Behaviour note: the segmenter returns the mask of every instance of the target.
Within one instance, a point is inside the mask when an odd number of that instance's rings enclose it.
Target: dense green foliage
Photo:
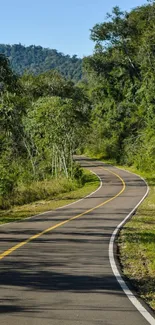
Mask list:
[[[93,55],[84,59],[84,65],[88,75],[89,81],[87,89],[92,105],[91,128],[87,143],[87,149],[94,154],[98,154],[109,159],[114,159],[119,163],[135,164],[139,168],[143,170],[154,170],[155,166],[155,6],[154,1],[145,6],[139,7],[133,10],[129,13],[123,12],[117,7],[113,9],[112,14],[107,16],[107,21],[100,24],[95,25],[91,31],[91,38],[95,43],[95,49]]]
[[[154,290],[155,276],[154,258],[155,254],[154,243],[154,210],[155,202],[154,198],[155,142],[155,2],[150,0],[147,5],[136,8],[129,13],[123,12],[117,7],[113,9],[112,14],[107,16],[107,21],[100,24],[95,25],[91,31],[91,38],[95,43],[94,54],[84,59],[84,67],[87,78],[76,85],[72,81],[65,78],[57,71],[51,69],[57,67],[62,74],[71,79],[77,80],[81,79],[81,62],[75,57],[64,56],[56,51],[33,46],[26,48],[20,45],[8,46],[0,45],[0,51],[10,58],[12,70],[6,57],[0,53],[0,208],[4,209],[12,205],[26,203],[43,198],[58,196],[64,199],[63,193],[75,189],[85,181],[80,167],[74,164],[73,154],[78,151],[90,153],[122,164],[133,165],[144,177],[148,175],[151,180],[151,194],[134,218],[121,233],[121,260],[126,275],[133,279],[141,294],[151,306],[155,308]],[[18,212],[13,210],[8,216],[7,211],[0,211],[3,222],[20,219],[33,212],[27,208],[20,210],[21,206]],[[15,75],[13,71],[17,72],[19,76]],[[23,74],[26,68],[27,72]]]
[[[131,279],[140,296],[155,310],[155,247],[154,243],[155,237],[155,224],[154,219],[155,197],[154,175],[155,165],[155,1],[148,1],[147,5],[136,8],[129,13],[122,13],[118,7],[113,8],[112,14],[107,16],[107,21],[100,24],[95,25],[91,31],[91,38],[95,43],[94,55],[84,59],[84,65],[88,76],[87,78],[88,82],[85,86],[86,90],[91,102],[92,107],[90,121],[90,127],[85,146],[85,151],[90,153],[94,156],[102,157],[109,160],[114,163],[131,166],[127,168],[141,175],[149,182],[150,188],[150,193],[147,200],[143,204],[135,215],[121,232],[119,240],[119,255],[123,272],[127,277]]]
[[[15,73],[19,75],[23,74],[26,71],[33,74],[39,74],[50,70],[55,69],[59,72],[65,77],[71,79],[75,81],[79,81],[82,77],[82,59],[77,58],[74,54],[71,58],[69,55],[65,55],[61,53],[54,49],[43,48],[40,46],[35,46],[33,45],[26,47],[20,44],[8,45],[0,44],[0,54],[4,54],[9,60],[12,68]]]
[[[80,171],[76,169],[73,163],[73,155],[77,149],[130,165],[134,164],[141,170],[153,171],[155,167],[155,47],[155,3],[151,1],[148,5],[136,8],[129,13],[122,13],[118,7],[113,8],[112,14],[107,16],[107,21],[96,25],[91,31],[91,37],[95,44],[94,54],[84,59],[84,67],[87,74],[87,80],[79,82],[75,87],[73,81],[66,79],[57,71],[53,70],[42,72],[54,67],[48,65],[53,54],[62,59],[62,63],[66,60],[75,64],[78,68],[81,63],[76,57],[63,56],[55,51],[33,46],[27,48],[20,46],[0,46],[0,51],[11,57],[13,68],[19,67],[21,74],[32,60],[36,62],[29,70],[35,74],[24,73],[21,77],[15,75],[10,68],[9,61],[1,53],[0,58],[0,165],[1,171],[0,188],[1,206],[5,205],[6,197],[14,194],[20,184],[30,183],[34,181],[42,181],[62,175],[68,178],[80,177]],[[46,68],[41,67],[42,62],[47,63]]]
[[[76,149],[83,141],[83,136],[87,129],[89,114],[89,102],[82,88],[77,88],[74,83],[65,79],[57,72],[53,70],[42,74],[38,76],[28,75],[18,78],[12,72],[7,59],[2,54],[0,57],[0,124],[0,206],[6,208],[10,202],[14,202],[19,188],[24,187],[30,188],[30,183],[47,180],[53,178],[64,177],[68,179],[68,185],[70,179],[81,179],[81,170],[73,163],[73,154]]]

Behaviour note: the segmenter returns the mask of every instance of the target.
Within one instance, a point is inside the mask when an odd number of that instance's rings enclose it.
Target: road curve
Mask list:
[[[110,239],[116,227],[128,215],[144,196],[147,190],[145,182],[137,176],[92,160],[84,158],[78,158],[81,164],[97,174],[102,182],[100,189],[85,199],[57,210],[28,219],[22,222],[8,224],[0,227],[0,324],[11,325],[84,325],[142,325],[155,324],[155,318],[147,306],[140,301],[140,308],[144,309],[150,318],[146,319],[132,303],[122,289],[113,273],[109,258],[109,247]]]

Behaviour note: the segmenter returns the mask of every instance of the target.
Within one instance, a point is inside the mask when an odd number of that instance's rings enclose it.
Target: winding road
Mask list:
[[[114,243],[116,228],[132,211],[147,193],[147,187],[144,181],[135,175],[90,159],[77,157],[82,165],[97,174],[101,181],[100,188],[89,196],[71,205],[27,219],[21,222],[0,226],[0,325],[101,325],[155,325],[155,318],[147,306],[136,298],[125,284],[120,274],[119,268],[116,257],[116,248]]]

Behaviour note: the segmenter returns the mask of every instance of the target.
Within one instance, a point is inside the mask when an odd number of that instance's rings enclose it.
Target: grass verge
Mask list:
[[[150,307],[155,311],[155,175],[151,175],[140,171],[134,168],[127,168],[123,166],[121,167],[140,175],[145,178],[148,183],[150,187],[150,191],[148,196],[143,202],[137,210],[136,214],[132,217],[130,221],[124,226],[119,235],[118,242],[119,251],[120,255],[120,261],[123,269],[123,273],[129,278],[136,289],[141,298],[143,298]]]
[[[98,188],[99,184],[99,180],[97,176],[86,170],[84,170],[83,185],[79,186],[77,183],[60,180],[54,181],[48,181],[43,187],[43,184],[32,184],[39,187],[34,191],[38,191],[39,195],[42,193],[42,197],[45,199],[40,200],[36,200],[32,203],[21,205],[15,205],[10,209],[0,210],[0,224],[8,223],[9,222],[18,221],[31,216],[39,214],[46,211],[53,210],[57,208],[73,202],[84,197],[92,192]],[[23,193],[28,193],[27,194],[27,197],[33,193],[32,188]],[[26,198],[26,194],[25,195],[25,200],[29,200],[29,197]],[[17,202],[20,202],[19,197]]]
[[[122,269],[124,274],[131,282],[136,289],[140,297],[155,311],[155,174],[139,171],[134,167],[120,166],[116,166],[122,168],[137,174],[143,177],[147,182],[150,188],[150,191],[147,198],[143,202],[137,210],[135,215],[126,224],[120,232],[117,242],[119,250],[119,256]],[[100,157],[96,157],[97,159],[115,166],[115,162],[110,160],[109,161],[100,159]]]

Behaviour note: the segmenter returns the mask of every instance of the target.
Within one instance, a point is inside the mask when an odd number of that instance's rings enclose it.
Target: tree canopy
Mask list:
[[[7,202],[7,197],[13,195],[17,190],[20,183],[26,183],[43,180],[54,177],[59,177],[74,178],[75,169],[73,159],[73,153],[83,141],[83,135],[88,126],[89,108],[90,104],[85,92],[82,88],[78,87],[71,81],[64,78],[59,72],[52,70],[43,73],[39,75],[25,74],[21,77],[15,75],[12,71],[8,61],[2,54],[0,57],[0,82],[1,86],[0,97],[0,167],[1,171],[0,180],[0,207],[5,206],[4,202]]]
[[[155,18],[155,6],[154,1],[146,5],[136,8],[130,12],[123,12],[117,7],[113,8],[112,13],[107,15],[107,20],[100,24],[95,25],[91,30],[91,38],[95,43],[94,54],[84,59],[84,65],[89,81],[88,89],[92,104],[91,140],[89,139],[88,147],[93,151],[109,158],[113,158],[122,163],[134,163],[140,168],[150,169],[155,167],[154,159],[155,145],[155,109],[154,105],[155,101],[155,76],[154,72],[155,66],[155,30],[154,26]]]
[[[130,12],[123,12],[117,7],[113,8],[112,13],[107,15],[107,20],[94,26],[91,30],[91,38],[95,43],[93,55],[84,58],[83,62],[86,78],[76,83],[63,76],[58,70],[48,69],[50,60],[55,55],[61,59],[81,67],[81,61],[75,57],[64,56],[56,51],[33,46],[26,48],[20,45],[16,46],[1,46],[1,52],[7,51],[7,55],[20,70],[21,75],[16,75],[11,68],[9,61],[4,54],[0,54],[0,164],[1,171],[0,188],[0,205],[2,205],[1,198],[6,200],[7,195],[12,195],[13,191],[17,190],[19,183],[25,184],[34,180],[38,181],[52,177],[58,177],[62,175],[69,179],[74,177],[75,173],[73,158],[74,152],[85,152],[115,160],[119,163],[132,164],[143,170],[152,171],[155,167],[155,29],[154,25],[155,19],[155,6],[154,1],[143,6],[138,7]],[[27,60],[36,63],[39,65],[27,65]],[[24,72],[26,65],[32,68]]]

